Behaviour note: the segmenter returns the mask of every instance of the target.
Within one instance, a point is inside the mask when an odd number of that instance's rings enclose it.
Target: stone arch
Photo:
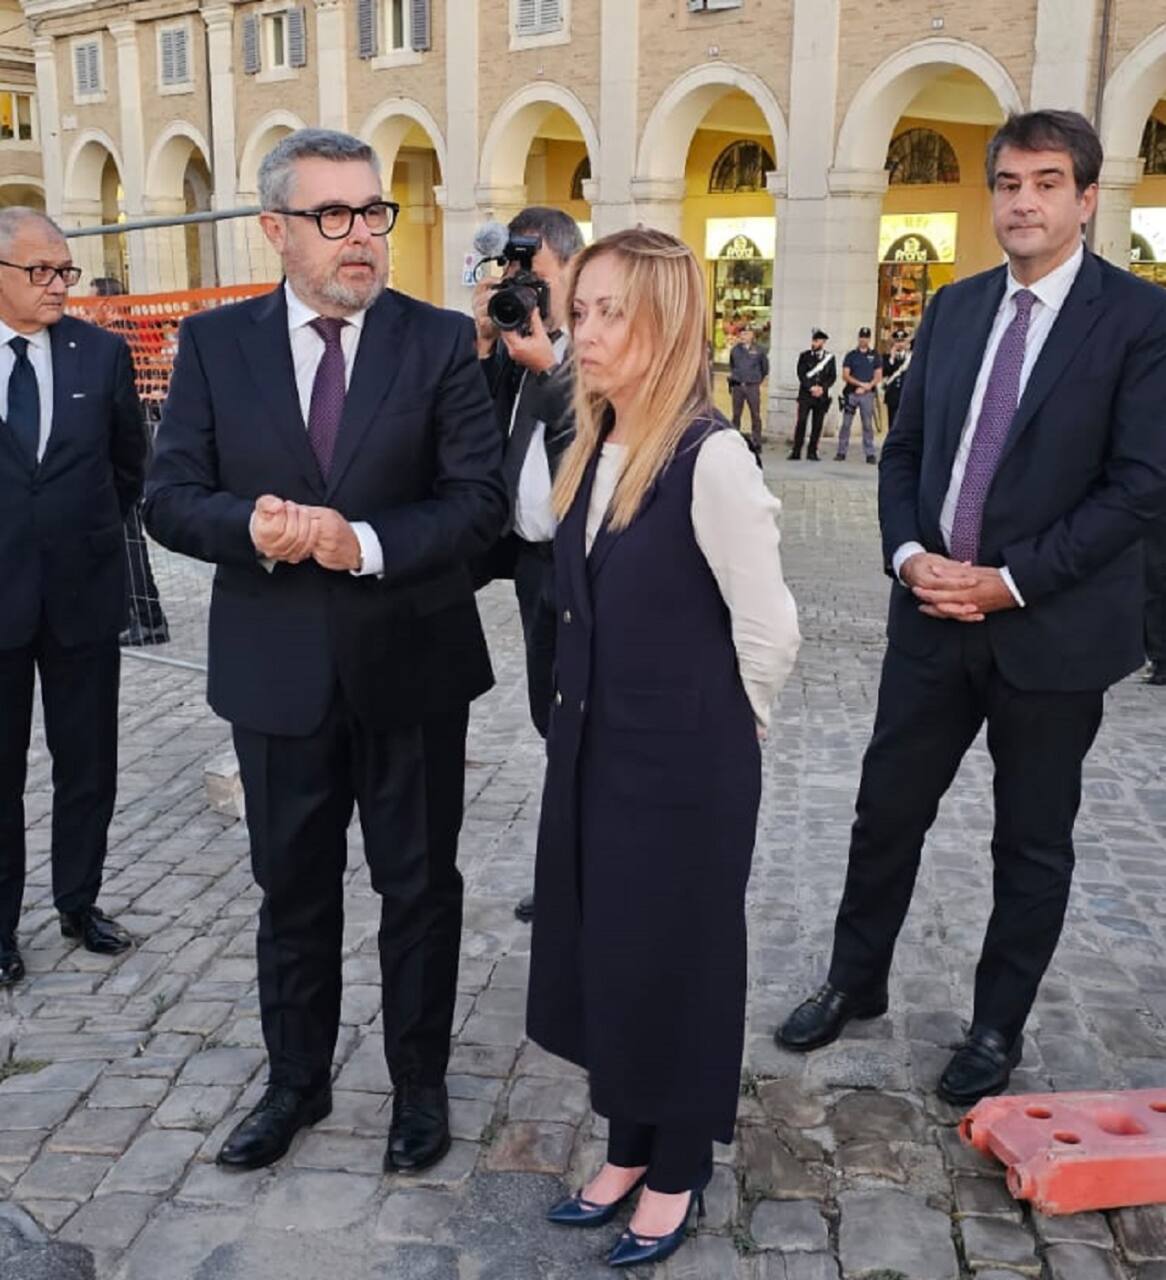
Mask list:
[[[436,154],[443,181],[447,170],[445,140],[435,118],[423,105],[411,99],[395,98],[383,101],[367,115],[356,135],[375,148],[381,161],[386,186],[391,179],[398,152],[405,138],[414,126],[419,126],[427,135]]]
[[[239,167],[239,191],[253,196],[258,191],[258,169],[266,153],[287,134],[306,127],[304,121],[290,111],[280,109],[267,113],[254,126],[242,150]]]
[[[524,87],[511,96],[498,111],[491,122],[483,144],[478,181],[486,187],[515,189],[524,184],[527,159],[533,140],[541,124],[555,108],[563,109],[579,129],[595,172],[599,171],[599,137],[592,118],[580,99],[568,89],[552,82],[539,82]]]
[[[939,74],[956,66],[972,73],[989,89],[1005,113],[1022,111],[1023,105],[1019,92],[1007,71],[991,54],[969,42],[944,37],[924,39],[896,52],[867,77],[850,103],[838,135],[834,166],[838,171],[860,171],[881,168],[897,123],[920,90]]]
[[[107,161],[112,159],[119,175],[124,175],[124,167],[117,146],[109,135],[99,129],[86,129],[77,139],[65,164],[64,200],[101,203],[102,179]]]
[[[788,127],[779,103],[770,87],[756,75],[731,64],[717,62],[694,67],[678,77],[658,100],[644,127],[638,151],[637,178],[648,180],[683,180],[690,146],[695,133],[711,107],[727,92],[738,90],[748,95],[757,105],[765,119],[776,150],[776,161],[779,171],[784,166],[787,152]]]
[[[1124,58],[1108,81],[1102,104],[1101,137],[1106,157],[1129,158],[1138,156],[1143,131],[1157,101],[1166,94],[1166,24],[1149,35]]]
[[[35,175],[18,174],[5,175],[0,181],[0,206],[20,205],[38,209],[43,212],[46,207],[43,180]]]
[[[162,132],[152,147],[146,166],[146,199],[181,200],[186,172],[191,159],[196,153],[209,170],[211,150],[205,137],[195,126],[183,121],[175,121]]]

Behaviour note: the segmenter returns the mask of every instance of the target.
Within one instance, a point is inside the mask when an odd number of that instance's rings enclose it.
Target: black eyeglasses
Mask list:
[[[401,206],[395,202],[379,200],[358,208],[341,204],[329,205],[313,210],[296,210],[286,209],[272,210],[284,215],[315,219],[320,235],[329,240],[343,240],[350,234],[357,216],[361,216],[370,234],[377,236],[385,236],[393,229]]]
[[[82,268],[70,265],[63,267],[41,264],[27,266],[0,260],[0,265],[23,271],[27,274],[32,285],[38,287],[46,287],[52,284],[55,277],[59,275],[66,286],[71,287],[78,283],[83,273]]]

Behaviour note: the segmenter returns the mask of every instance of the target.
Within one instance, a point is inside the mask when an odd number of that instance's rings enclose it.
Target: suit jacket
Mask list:
[[[1088,253],[1029,377],[984,506],[979,563],[1008,568],[1027,606],[989,615],[985,623],[996,664],[1009,683],[1023,690],[1076,691],[1104,689],[1142,663],[1142,536],[1151,522],[1166,510],[1166,293]],[[1005,288],[1007,268],[1001,267],[940,290],[925,314],[895,420],[881,455],[879,506],[886,565],[900,546],[915,539],[931,551],[946,554],[938,521],[990,329]],[[893,586],[888,631],[891,643],[917,656],[931,652],[955,623],[925,617],[909,590]]]
[[[810,394],[810,387],[821,386],[827,393],[839,376],[839,363],[836,356],[820,373],[812,375],[812,371],[817,367],[828,353],[826,351],[816,352],[812,348],[802,352],[799,356],[796,369],[796,374],[799,384],[799,397],[808,400],[815,399]]]
[[[499,473],[501,450],[468,319],[387,290],[366,313],[328,481],[321,477],[300,412],[288,332],[283,287],[265,296],[185,320],[147,488],[145,515],[149,532],[176,551],[217,564],[210,613],[208,696],[213,708],[232,723],[265,733],[305,737],[319,727],[339,683],[360,720],[378,731],[416,723],[428,715],[461,707],[492,685],[491,670],[466,564],[494,541],[506,513],[505,493]],[[263,493],[336,509],[348,519],[370,523],[385,553],[383,578],[323,570],[312,561],[263,567],[248,531],[254,500]]]
[[[114,637],[124,624],[126,559],[122,522],[140,495],[147,444],[129,349],[123,339],[81,320],[65,315],[49,330],[53,372],[53,408],[51,432],[43,459],[34,467],[5,423],[0,429],[0,650],[29,645],[45,620],[60,645],[72,647]]]

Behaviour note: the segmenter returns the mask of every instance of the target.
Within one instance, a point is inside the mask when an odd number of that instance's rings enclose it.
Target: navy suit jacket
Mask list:
[[[1027,607],[990,614],[984,624],[963,624],[924,617],[910,592],[897,583],[892,589],[888,633],[891,644],[922,657],[960,625],[985,625],[999,671],[1020,690],[1079,691],[1104,689],[1142,664],[1143,608],[1141,540],[1150,523],[1166,511],[1166,292],[1088,253],[1026,384],[983,510],[980,564],[1008,568]],[[990,329],[1005,288],[1006,268],[1000,267],[940,290],[925,313],[893,428],[884,446],[880,471],[879,507],[886,565],[901,545],[913,540],[946,555],[938,521]]]
[[[73,647],[115,637],[124,624],[126,559],[122,522],[141,493],[147,444],[129,349],[122,338],[74,317],[64,316],[49,329],[53,371],[53,406],[51,432],[43,459],[34,466],[6,424],[0,424],[0,646],[0,651],[29,645],[44,623],[62,646]]]
[[[461,708],[492,684],[492,674],[466,564],[495,540],[506,514],[499,439],[469,319],[387,290],[366,313],[329,478],[323,481],[310,445],[296,389],[283,287],[267,295],[184,320],[146,492],[145,519],[152,536],[178,552],[216,564],[209,625],[209,699],[214,710],[234,724],[265,733],[304,736],[319,728],[339,684],[362,721],[377,730],[417,723],[428,714]],[[248,532],[255,499],[266,492],[304,504],[328,506],[375,529],[384,552],[384,578],[328,571],[311,562],[263,567]]]

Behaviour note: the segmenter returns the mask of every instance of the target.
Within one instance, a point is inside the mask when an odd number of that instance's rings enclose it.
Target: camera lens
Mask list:
[[[534,289],[524,285],[502,286],[492,294],[487,309],[489,317],[498,329],[508,331],[520,329],[525,325],[531,313],[538,304],[538,298]]]

